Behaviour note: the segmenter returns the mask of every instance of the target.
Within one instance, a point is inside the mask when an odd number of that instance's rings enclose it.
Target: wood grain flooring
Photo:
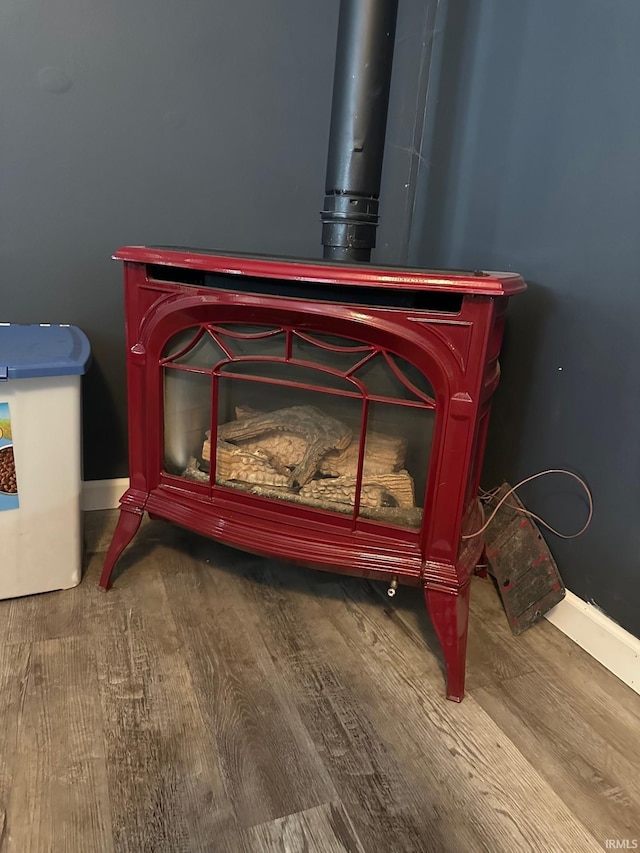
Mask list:
[[[514,639],[491,581],[473,582],[466,700],[460,705],[445,701],[441,655],[419,591],[402,587],[392,602],[379,585],[248,556],[160,521],[146,522],[117,567],[112,591],[100,594],[96,584],[116,513],[87,514],[87,566],[81,585],[72,590],[0,602],[0,853],[261,853],[462,853],[516,851],[593,851],[640,845],[640,698],[545,621]]]

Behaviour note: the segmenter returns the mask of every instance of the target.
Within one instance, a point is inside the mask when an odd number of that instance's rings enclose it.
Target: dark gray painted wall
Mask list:
[[[189,2],[142,0],[4,0],[0,5],[0,264],[3,299],[0,320],[14,322],[71,322],[83,328],[91,340],[95,360],[84,386],[86,479],[127,475],[122,287],[120,265],[110,260],[111,253],[122,244],[174,244],[321,257],[319,212],[323,198],[339,0],[226,0]],[[437,1],[405,0],[400,11],[382,197],[383,221],[379,237],[378,259],[398,260],[406,249],[424,97],[429,16]]]
[[[321,198],[329,113],[337,3],[194,0],[190,3],[116,0],[7,0],[0,5],[1,173],[0,273],[5,294],[2,319],[17,322],[72,322],[82,327],[91,339],[95,360],[85,384],[85,477],[92,479],[127,475],[126,450],[122,270],[109,256],[120,244],[163,243],[269,251],[314,252],[317,214]]]
[[[503,360],[503,378],[494,409],[485,474],[486,485],[515,481],[544,468],[567,467],[587,477],[593,491],[596,508],[592,526],[584,536],[569,543],[547,536],[567,586],[582,598],[593,601],[633,633],[640,636],[640,444],[639,321],[640,313],[640,107],[640,4],[635,0],[450,0],[433,144],[418,182],[423,205],[413,227],[412,262],[516,270],[528,279],[530,290],[512,301]],[[524,503],[565,531],[580,528],[586,507],[573,483],[550,478],[522,489]]]

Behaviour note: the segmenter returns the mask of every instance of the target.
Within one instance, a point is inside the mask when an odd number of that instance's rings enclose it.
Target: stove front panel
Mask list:
[[[482,298],[463,303],[460,311],[417,312],[306,301],[237,292],[217,292],[193,286],[149,280],[134,268],[128,279],[128,300],[140,306],[137,323],[129,316],[130,354],[129,394],[139,413],[133,422],[145,424],[145,438],[131,434],[132,472],[144,473],[140,485],[149,492],[169,486],[176,499],[181,489],[228,508],[252,506],[283,523],[317,525],[350,533],[361,545],[367,538],[416,543],[425,564],[456,564],[462,527],[475,524],[475,500],[467,500],[472,444],[477,442],[478,413],[483,404],[484,352],[493,299]]]

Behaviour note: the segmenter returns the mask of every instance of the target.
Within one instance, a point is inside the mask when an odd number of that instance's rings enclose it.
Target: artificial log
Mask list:
[[[303,461],[309,442],[301,437],[288,432],[267,434],[258,438],[239,442],[237,446],[250,453],[257,452],[266,454],[274,460],[274,464],[286,467],[294,467]],[[210,461],[210,434],[207,430],[207,436],[202,449],[202,456],[205,461]]]
[[[330,450],[344,450],[349,444],[352,437],[351,429],[340,421],[325,414],[314,406],[296,406],[267,413],[262,413],[223,424],[218,428],[218,440],[240,442],[275,433],[295,435],[305,440],[306,448],[303,457],[288,475],[288,485],[304,486],[317,472],[321,458]]]
[[[292,431],[283,425],[276,431],[264,433],[253,439],[240,440],[244,450],[261,456],[265,454],[277,470],[299,466],[303,461],[308,450],[308,441],[302,434]],[[396,472],[402,469],[405,463],[407,440],[401,437],[372,431],[367,434],[364,456],[363,472],[366,476]],[[359,449],[359,442],[350,440],[346,448],[326,451],[319,462],[318,471],[324,476],[357,476]],[[258,411],[246,406],[237,406],[235,410],[237,421],[245,421],[250,418],[270,418],[269,413]],[[202,459],[210,462],[210,432],[207,431],[202,450]],[[299,408],[312,409],[314,407],[295,407]]]
[[[286,432],[267,433],[256,439],[243,441],[241,446],[247,451],[252,452],[257,449],[263,451],[277,459],[281,465],[293,467],[301,462],[306,451],[308,443],[303,437]],[[241,420],[251,417],[264,416],[268,414],[247,406],[237,405],[235,409],[236,419]],[[210,462],[210,431],[207,429],[202,451],[202,457],[205,461]]]
[[[336,512],[349,513],[353,511],[353,503],[341,503],[321,495],[315,497],[308,494],[300,494],[286,486],[271,485],[230,480],[223,480],[218,476],[216,482],[221,485],[264,497],[286,501]],[[361,517],[381,522],[412,528],[419,528],[422,522],[423,510],[418,507],[385,506],[381,505],[373,506],[366,506],[361,503],[359,513]],[[198,461],[192,457],[187,468],[184,472],[185,476],[208,483],[209,474],[200,469]]]
[[[407,447],[407,442],[405,438],[375,431],[368,431],[365,445],[363,474],[370,475],[400,471],[404,467]],[[319,472],[327,476],[356,476],[360,443],[352,440],[345,449],[329,451],[321,460]],[[299,436],[283,434],[279,436],[268,436],[257,440],[266,451],[275,455],[283,465],[296,465],[303,456],[305,448],[304,442]],[[236,418],[240,419],[264,413],[247,406],[240,405],[235,408]]]
[[[325,480],[313,480],[304,486],[299,493],[301,497],[325,501],[329,504],[336,503],[346,504],[353,507],[355,503],[355,496],[356,492],[355,481],[345,478],[329,478]],[[385,491],[384,487],[376,483],[367,484],[363,483],[360,495],[360,505],[369,507],[392,506],[397,505],[393,498]]]
[[[287,469],[279,470],[273,465],[270,456],[259,449],[249,451],[243,447],[231,444],[220,440],[217,447],[216,475],[219,481],[237,480],[249,483],[279,486],[288,486],[290,473]]]
[[[230,481],[221,484],[248,493],[263,497],[282,500],[311,507],[344,513],[353,513],[353,505],[331,501],[321,497],[315,498],[308,495],[304,496],[285,487],[270,486]],[[406,527],[417,528],[421,525],[423,512],[421,508],[415,507],[408,508],[383,506],[367,507],[361,505],[359,513],[362,517],[377,521]],[[195,479],[202,479],[197,471]]]
[[[363,469],[363,475],[368,476],[397,472],[404,466],[408,441],[402,437],[371,431],[366,436]],[[322,458],[319,469],[321,474],[335,477],[348,476],[355,477],[357,473],[359,446],[359,442],[352,442],[347,448],[341,451],[331,451]]]
[[[397,472],[404,466],[407,443],[405,439],[378,432],[371,432],[366,439],[363,473],[367,476]],[[274,466],[293,467],[300,464],[304,458],[307,448],[306,439],[291,433],[284,432],[271,434],[241,442],[238,446],[249,453],[266,454]],[[359,443],[353,440],[347,448],[341,451],[329,451],[321,458],[318,469],[321,475],[336,477],[343,476],[356,476],[359,450]],[[203,444],[202,457],[205,461],[210,461],[210,435],[207,431],[207,437]]]
[[[279,498],[345,512],[355,505],[359,447],[358,441],[352,442],[348,427],[311,406],[297,406],[269,413],[236,407],[237,420],[221,425],[218,430],[216,483],[257,489],[260,494],[276,492]],[[402,466],[406,455],[406,439],[381,433],[371,432],[366,441],[359,503],[362,512],[391,509],[402,511],[415,509],[414,480]],[[207,432],[202,451],[202,467],[208,469],[211,455],[210,432]],[[331,441],[338,449],[325,449]]]
[[[415,506],[414,487],[413,480],[406,470],[396,473],[379,475],[371,477],[363,477],[360,498],[360,506],[369,507],[383,506],[392,507],[411,508]],[[327,500],[354,505],[356,493],[356,479],[351,477],[335,477],[323,479],[312,480],[300,490],[300,495],[306,497],[321,498]]]

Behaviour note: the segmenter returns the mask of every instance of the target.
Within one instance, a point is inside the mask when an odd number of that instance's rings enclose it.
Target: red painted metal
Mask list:
[[[428,271],[416,269],[367,265],[354,265],[243,254],[235,254],[179,248],[172,249],[132,246],[119,249],[112,257],[127,262],[168,266],[241,276],[251,276],[314,283],[369,285],[391,289],[444,291],[453,291],[479,295],[508,296],[522,291],[526,287],[521,276],[513,273],[497,272],[478,275],[474,272],[456,273],[448,271]]]
[[[121,501],[122,514],[106,559],[99,586],[106,590],[115,561],[135,534],[144,511],[250,552],[290,560],[301,565],[421,587],[444,653],[448,698],[459,701],[463,696],[470,579],[482,555],[484,537],[462,538],[480,528],[482,513],[476,497],[491,400],[499,375],[498,358],[508,297],[525,289],[524,281],[515,274],[434,272],[181,250],[126,247],[114,256],[124,261],[129,421],[130,486]],[[190,343],[170,358],[162,354],[173,335],[195,326],[218,342],[232,364],[239,361],[220,338],[265,340],[281,331],[286,336],[285,359],[290,359],[295,335],[314,344],[321,335],[341,336],[356,342],[354,347],[323,345],[327,349],[357,352],[353,362],[365,362],[371,353],[381,353],[392,371],[413,396],[402,404],[436,412],[427,474],[422,523],[418,530],[358,517],[358,499],[352,516],[258,496],[216,485],[212,471],[207,483],[168,473],[163,467],[163,370],[186,370],[174,360],[189,349]],[[378,292],[447,293],[459,296],[459,310],[412,309],[365,303],[372,286]],[[433,390],[433,398],[410,382],[394,363],[395,356],[418,368]],[[353,369],[325,371],[363,395],[363,414],[376,396],[363,391]],[[318,283],[336,285],[335,300],[304,298],[306,289]],[[268,283],[298,281],[301,297],[270,295]],[[363,305],[340,301],[341,286],[362,287]],[[194,369],[211,377],[213,414],[223,362],[209,369]],[[213,287],[202,277],[193,285],[191,271],[225,277],[224,289]],[[264,327],[264,331],[248,334],[229,330],[229,323]],[[358,483],[361,479],[364,444],[360,443]],[[252,292],[252,281],[264,280],[260,293]],[[279,360],[273,357],[251,357],[266,364]],[[212,447],[216,425],[212,416]]]

